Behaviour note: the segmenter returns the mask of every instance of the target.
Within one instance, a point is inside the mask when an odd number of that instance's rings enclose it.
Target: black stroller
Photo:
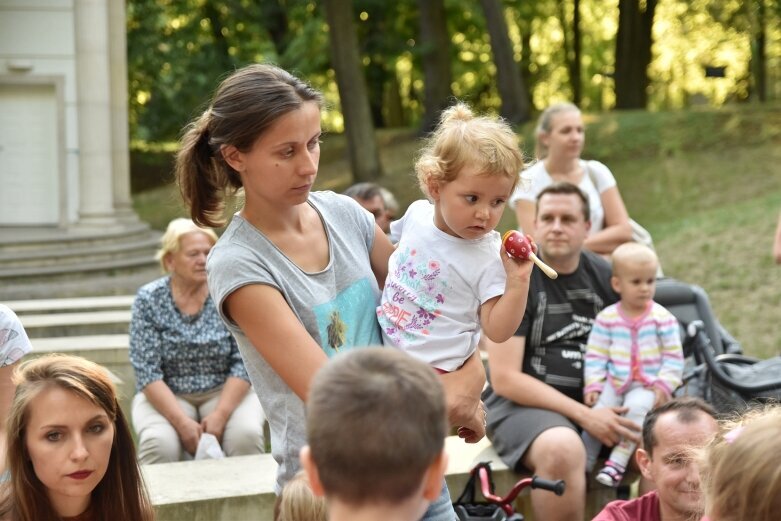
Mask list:
[[[676,391],[677,396],[686,395],[699,397],[710,403],[720,414],[729,415],[741,411],[754,404],[781,400],[781,355],[763,361],[743,355],[740,345],[721,325],[715,317],[706,294],[702,288],[669,278],[658,279],[655,300],[674,314],[681,325],[681,333],[686,363],[683,386]]]

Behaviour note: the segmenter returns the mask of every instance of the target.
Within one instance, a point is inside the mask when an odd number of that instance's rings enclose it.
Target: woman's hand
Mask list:
[[[481,403],[480,397],[485,381],[485,371],[480,358],[480,354],[477,349],[474,354],[455,372],[440,375],[440,380],[444,387],[449,422],[451,426],[464,426],[469,427],[475,425],[478,416]]]
[[[467,424],[460,426],[457,431],[459,437],[463,439],[467,443],[477,443],[485,436],[486,430],[486,411],[481,401],[480,405],[476,411],[472,421]]]
[[[201,424],[203,431],[213,435],[221,442],[225,427],[232,414],[250,391],[250,383],[238,377],[230,376],[226,380],[221,392],[217,403],[213,411],[205,416],[201,420]]]
[[[221,443],[225,427],[229,416],[224,413],[219,409],[215,409],[213,412],[202,418],[200,425],[201,425],[203,432],[204,432],[214,435]]]
[[[189,453],[194,456],[196,452],[199,441],[203,431],[202,425],[190,418],[183,415],[174,426],[185,450]]]

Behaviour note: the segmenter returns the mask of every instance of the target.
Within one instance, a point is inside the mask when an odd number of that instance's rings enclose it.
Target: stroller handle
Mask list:
[[[713,353],[711,343],[704,331],[704,326],[701,320],[691,321],[687,328],[688,335],[695,338],[695,349],[699,352],[714,378],[724,385],[739,392],[750,393],[757,393],[771,390],[778,389],[780,383],[776,382],[764,383],[752,385],[739,382],[729,376],[718,363],[718,359]]]

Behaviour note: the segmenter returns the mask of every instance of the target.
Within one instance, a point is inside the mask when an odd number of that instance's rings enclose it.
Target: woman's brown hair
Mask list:
[[[279,118],[300,107],[306,102],[314,102],[322,107],[322,97],[321,93],[293,75],[275,66],[266,64],[254,64],[235,71],[219,85],[210,105],[203,114],[190,123],[180,141],[180,148],[176,158],[176,176],[182,196],[189,209],[192,220],[202,227],[221,227],[224,223],[224,197],[234,193],[243,186],[238,173],[227,164],[220,151],[223,146],[232,145],[242,152],[249,151],[258,138]]]
[[[150,521],[154,519],[154,512],[146,492],[136,457],[136,452],[128,423],[119,405],[115,388],[107,372],[98,365],[79,357],[60,355],[48,355],[24,363],[15,374],[16,391],[7,422],[7,467],[10,472],[10,479],[4,486],[3,496],[0,502],[0,517],[14,521],[58,521],[62,518],[55,512],[48,498],[45,487],[36,475],[29,457],[25,438],[32,400],[47,388],[57,387],[70,392],[102,408],[114,424],[114,438],[106,473],[93,491],[90,506],[94,521]]]

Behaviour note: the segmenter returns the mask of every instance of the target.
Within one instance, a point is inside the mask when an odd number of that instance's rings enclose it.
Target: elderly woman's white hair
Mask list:
[[[184,218],[178,218],[171,221],[161,239],[161,247],[157,252],[155,256],[156,260],[160,262],[163,272],[168,272],[165,261],[166,255],[178,252],[181,246],[181,237],[190,233],[203,233],[211,240],[212,246],[216,242],[218,238],[216,234],[212,229],[199,227],[190,219]]]

